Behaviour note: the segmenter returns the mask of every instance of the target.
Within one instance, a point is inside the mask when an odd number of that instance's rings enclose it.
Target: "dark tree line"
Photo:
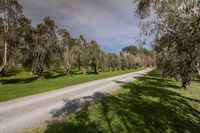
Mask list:
[[[54,20],[49,17],[45,17],[42,22],[33,27],[30,19],[23,15],[23,8],[21,4],[16,0],[1,0],[0,3],[0,56],[1,62],[0,69],[0,73],[6,73],[6,71],[12,68],[19,67],[25,68],[28,71],[35,73],[39,79],[44,79],[44,74],[45,70],[50,69],[50,70],[57,69],[64,69],[67,76],[71,76],[74,68],[76,68],[84,74],[87,74],[88,71],[92,71],[97,75],[99,70],[104,71],[124,70],[136,68],[140,67],[144,67],[153,66],[155,63],[155,57],[152,53],[145,49],[139,48],[132,46],[124,48],[120,54],[108,53],[103,52],[99,44],[94,40],[88,40],[82,34],[77,38],[73,38],[70,33],[67,29],[59,29]]]

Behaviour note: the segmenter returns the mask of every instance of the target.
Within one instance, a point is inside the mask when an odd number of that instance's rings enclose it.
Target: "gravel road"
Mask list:
[[[39,94],[18,99],[0,103],[0,133],[21,133],[28,129],[35,127],[38,124],[44,123],[49,120],[61,118],[64,115],[68,115],[74,112],[89,102],[100,99],[106,94],[110,93],[117,90],[120,86],[127,82],[136,80],[139,77],[141,77],[150,72],[153,68],[148,68],[148,69],[136,72],[104,79],[81,84],[61,89],[49,92]]]

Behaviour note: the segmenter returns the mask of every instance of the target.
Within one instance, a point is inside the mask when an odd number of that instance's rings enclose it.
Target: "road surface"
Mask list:
[[[151,71],[153,70],[149,67],[148,69],[136,72],[105,79],[94,81],[73,86],[53,91],[39,94],[18,99],[0,103],[0,133],[21,133],[28,129],[35,127],[38,124],[43,124],[49,120],[61,118],[62,116],[67,115],[73,113],[89,102],[100,99],[106,94],[110,93],[118,89],[122,85],[127,82],[135,80],[139,77],[141,77]]]

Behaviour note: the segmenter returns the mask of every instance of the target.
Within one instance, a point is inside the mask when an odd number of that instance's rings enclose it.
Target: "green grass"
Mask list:
[[[200,133],[200,82],[194,82],[193,84],[194,88],[191,90],[181,90],[178,83],[172,80],[161,78],[159,72],[155,71],[148,75],[144,77],[133,83],[130,83],[126,85],[116,94],[111,95],[102,101],[82,110],[74,115],[72,115],[69,119],[65,118],[64,120],[51,122],[48,125],[45,129],[37,129],[33,132],[58,133]],[[60,112],[64,113],[63,111]]]
[[[62,88],[65,87],[91,81],[110,77],[124,74],[132,72],[137,70],[117,71],[107,72],[103,72],[98,75],[92,74],[88,75],[84,75],[76,74],[74,76],[70,77],[66,77],[64,72],[62,71],[52,72],[46,72],[46,79],[41,81],[36,79],[38,78],[37,77],[27,72],[21,70],[21,69],[18,69],[8,72],[6,76],[0,78],[0,102],[9,100],[22,97],[40,93],[49,91]]]

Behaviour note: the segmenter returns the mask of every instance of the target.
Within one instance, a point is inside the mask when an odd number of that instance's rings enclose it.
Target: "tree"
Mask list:
[[[37,73],[36,74],[38,75],[38,79],[44,79],[44,72],[45,68],[50,68],[54,63],[57,58],[54,57],[57,57],[58,43],[56,32],[57,27],[54,21],[49,17],[45,17],[43,21],[43,23],[37,25],[35,31],[34,37],[35,43],[31,48],[29,60],[30,66],[32,71]]]
[[[163,74],[178,79],[182,82],[182,87],[186,89],[192,88],[191,84],[194,78],[197,76],[199,68],[200,49],[199,45],[200,41],[199,33],[200,29],[199,27],[200,19],[200,15],[197,9],[196,5],[196,1],[192,0],[182,1],[184,0],[180,0],[174,1],[170,0],[150,0],[146,3],[142,0],[137,0],[138,4],[138,8],[137,10],[139,15],[145,16],[144,14],[148,15],[147,10],[153,8],[156,16],[152,16],[156,19],[152,22],[152,26],[151,31],[154,31],[155,39],[155,44],[156,44],[155,48],[158,55],[157,63],[159,68],[163,71]]]
[[[108,59],[107,58],[109,71],[111,71],[120,70],[121,68],[121,60],[120,56],[114,53],[108,53],[107,57]]]
[[[77,55],[76,56],[77,63],[79,68],[80,67],[82,68],[82,72],[83,74],[87,74],[87,70],[90,65],[90,61],[89,48],[89,44],[88,42],[83,35],[79,35],[81,36],[76,41],[77,46],[75,52],[76,50]]]
[[[122,53],[123,52],[127,54],[136,55],[138,54],[138,48],[136,46],[130,45],[132,46],[128,46],[122,49]]]
[[[75,54],[74,51],[74,47],[75,43],[73,39],[71,38],[70,34],[67,30],[63,29],[60,29],[58,32],[60,36],[61,39],[60,40],[61,52],[60,50],[61,56],[61,58],[65,68],[66,68],[66,74],[67,76],[71,76],[72,72],[72,67],[74,55]]]
[[[155,65],[155,58],[152,53],[152,52],[148,50],[145,48],[139,48],[135,46],[129,46],[124,48],[123,48],[121,53],[122,61],[122,65],[123,69],[127,68],[131,69],[132,68],[137,68],[139,66],[147,67],[151,67]]]
[[[128,62],[131,60],[128,60],[128,58],[129,54],[121,52],[120,54],[121,60],[120,59],[121,63],[121,69],[124,70],[128,69]],[[124,50],[125,49],[121,50],[124,51]]]
[[[0,34],[1,42],[4,47],[3,53],[4,53],[2,58],[3,60],[1,65],[0,66],[0,71],[1,73],[6,66],[7,66],[8,62],[8,55],[10,55],[10,48],[12,48],[14,44],[15,46],[16,36],[17,30],[16,30],[18,26],[18,20],[22,14],[22,5],[16,0],[1,0],[0,3],[0,16],[2,29]]]
[[[106,52],[105,54],[105,52],[101,50],[100,55],[98,60],[99,64],[98,62],[98,68],[102,71],[108,71],[109,70],[108,65],[108,57]]]
[[[28,59],[33,57],[30,57],[30,54],[32,50],[33,46],[34,44],[35,46],[34,37],[34,30],[35,30],[33,26],[32,25],[31,20],[26,17],[27,16],[22,15],[19,20],[19,27],[18,29],[19,33],[18,37],[19,45],[20,55],[18,57],[19,63],[25,68],[30,68],[30,66],[32,63],[28,61],[31,61],[31,59]],[[30,69],[29,71],[31,71]]]
[[[97,43],[96,41],[92,40],[89,45],[89,47],[88,51],[89,49],[88,53],[89,51],[90,61],[91,66],[93,69],[95,74],[98,74],[98,69],[97,71],[98,67],[98,62],[100,57],[101,51],[100,47]]]

